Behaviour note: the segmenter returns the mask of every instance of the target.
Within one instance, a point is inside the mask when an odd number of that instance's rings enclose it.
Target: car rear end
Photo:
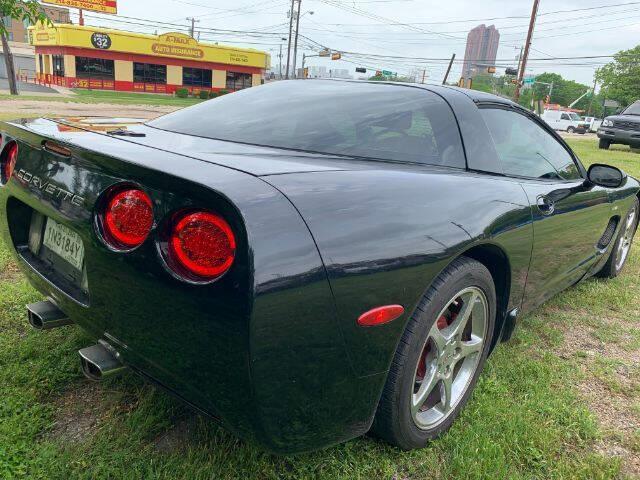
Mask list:
[[[46,303],[31,306],[31,322],[41,328],[74,322],[95,337],[97,344],[81,351],[85,372],[92,379],[122,365],[132,369],[221,423],[242,438],[256,441],[272,451],[285,452],[308,450],[352,438],[367,431],[375,408],[382,378],[358,378],[345,358],[345,347],[337,323],[335,305],[322,260],[306,224],[290,201],[281,192],[254,175],[189,156],[70,126],[65,122],[39,120],[0,124],[3,177],[0,187],[0,233],[32,285],[46,297]],[[216,235],[217,258],[207,259],[199,246],[209,235]],[[339,402],[328,401],[326,395],[343,400]]]

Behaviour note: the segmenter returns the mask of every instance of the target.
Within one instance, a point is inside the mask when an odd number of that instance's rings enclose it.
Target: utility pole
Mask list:
[[[518,76],[520,71],[523,55],[523,51],[524,47],[521,47],[519,56],[518,57],[518,64],[517,68]]]
[[[288,40],[287,55],[286,74],[286,78],[289,79],[290,69],[290,61],[292,41],[293,18],[294,14],[295,0],[291,0],[291,8],[289,13],[290,19],[289,31]]]
[[[6,34],[3,31],[1,35],[1,40],[4,53],[8,82],[9,82],[10,92],[11,95],[18,95],[15,70],[13,58],[8,42]],[[0,22],[4,20],[0,18]]]
[[[279,48],[279,79],[282,80],[282,43],[280,43]]]
[[[80,26],[84,26],[85,24],[83,12],[83,9],[79,9],[79,24]]]
[[[454,52],[449,63],[445,76],[443,80],[442,85],[446,85],[446,83],[448,79],[448,77],[452,68],[452,66],[456,57],[456,55]]]
[[[296,16],[296,23],[295,38],[294,45],[293,68],[293,74],[294,78],[297,78],[296,66],[297,60],[297,52],[299,33],[299,28],[301,12],[301,0],[297,0],[298,4],[298,8]]]
[[[593,100],[595,97],[595,90],[597,86],[597,79],[594,78],[594,82],[593,87],[591,98],[590,100],[588,109],[587,116],[591,116],[593,101]]]
[[[425,83],[426,73],[426,69],[423,69],[422,75],[422,79],[421,83],[423,84]]]
[[[199,20],[198,20],[194,17],[187,17],[186,20],[191,21],[190,34],[191,37],[195,39],[195,23],[199,23],[201,21]]]
[[[530,22],[526,43],[518,77],[518,81],[515,92],[514,99],[516,103],[519,101],[521,90],[526,70],[527,63],[531,45],[537,17],[539,5],[539,0],[534,0]]]

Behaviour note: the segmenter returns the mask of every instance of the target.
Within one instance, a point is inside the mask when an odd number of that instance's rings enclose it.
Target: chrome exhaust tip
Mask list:
[[[109,345],[105,342],[99,340],[99,344],[79,350],[79,354],[81,359],[81,366],[83,374],[89,379],[93,381],[100,381],[110,376],[117,374],[126,368],[119,359],[119,354]]]
[[[50,301],[43,301],[31,304],[26,306],[28,315],[28,320],[32,327],[38,330],[48,330],[72,324],[72,320],[54,304]]]

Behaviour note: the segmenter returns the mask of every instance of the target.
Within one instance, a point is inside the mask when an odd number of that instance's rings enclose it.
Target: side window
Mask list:
[[[573,180],[583,178],[571,155],[558,141],[534,121],[519,113],[502,109],[481,109],[481,113],[490,131],[499,156],[502,162],[505,175],[545,179]]]
[[[568,114],[564,113],[561,115],[561,119],[564,120],[571,120],[571,119]]]

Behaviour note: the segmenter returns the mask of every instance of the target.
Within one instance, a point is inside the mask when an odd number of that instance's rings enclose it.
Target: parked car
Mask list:
[[[98,341],[79,352],[84,375],[97,380],[127,367],[164,388],[241,437],[278,453],[306,451],[349,440],[369,431],[404,449],[420,448],[447,430],[469,399],[488,356],[497,344],[510,338],[518,319],[552,296],[593,275],[615,278],[625,266],[638,221],[640,183],[613,166],[595,164],[587,171],[571,149],[544,121],[511,101],[483,93],[451,87],[351,81],[308,80],[276,82],[227,95],[141,124],[102,121],[93,128],[94,119],[39,119],[0,123],[1,145],[0,232],[28,279],[47,299],[27,307],[30,324],[42,330],[75,323]]]
[[[569,133],[578,133],[583,134],[587,132],[589,128],[588,122],[584,121],[577,113],[555,110],[545,110],[541,117],[546,122],[555,130],[565,131]]]
[[[584,117],[584,121],[589,124],[589,126],[588,131],[591,132],[596,133],[602,124],[602,120],[601,120],[596,117],[586,116],[588,117]]]
[[[610,145],[617,144],[629,145],[632,149],[636,149],[640,148],[640,100],[629,106],[619,114],[606,117],[597,132],[599,139],[599,147],[602,149],[609,149]]]

